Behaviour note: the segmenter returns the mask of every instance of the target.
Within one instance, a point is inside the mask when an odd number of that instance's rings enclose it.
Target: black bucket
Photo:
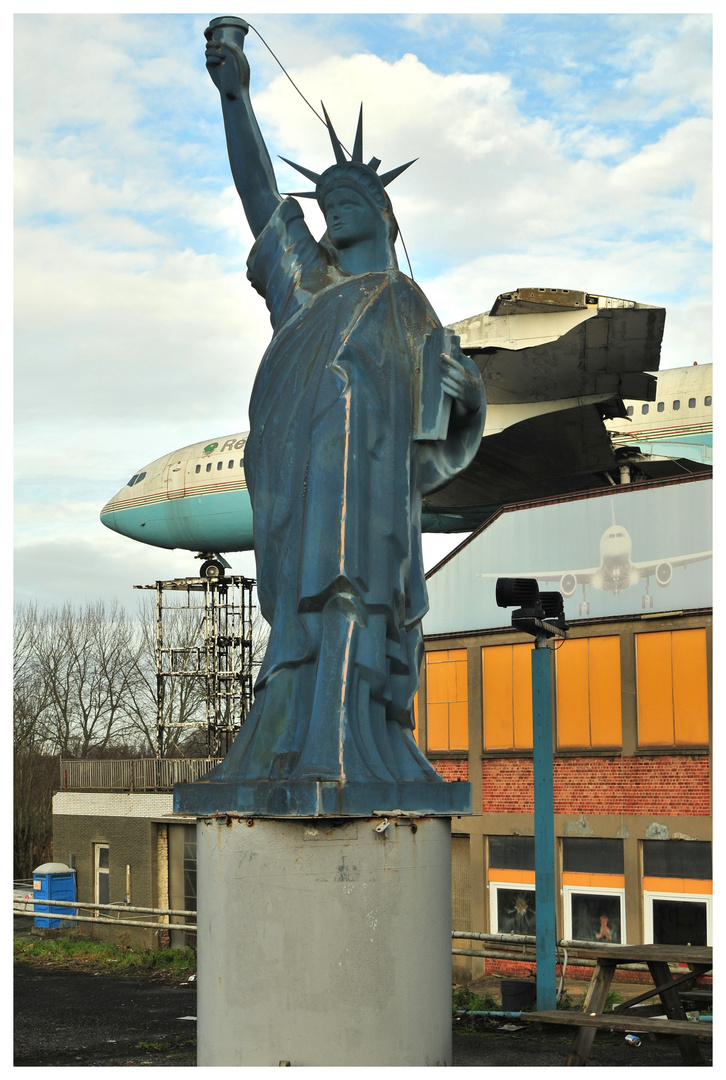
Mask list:
[[[526,980],[501,980],[502,1010],[506,1012],[520,1012],[534,1002],[536,997],[536,979]]]

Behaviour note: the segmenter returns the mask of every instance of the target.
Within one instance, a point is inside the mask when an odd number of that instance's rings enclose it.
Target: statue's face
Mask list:
[[[333,244],[338,248],[344,248],[365,240],[378,238],[384,225],[382,216],[369,201],[352,187],[340,185],[328,193],[325,199],[324,212],[329,236]]]

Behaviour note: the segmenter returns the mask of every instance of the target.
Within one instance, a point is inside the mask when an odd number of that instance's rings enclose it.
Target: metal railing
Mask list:
[[[102,791],[147,792],[171,791],[176,783],[196,781],[221,762],[222,758],[141,758],[117,760],[76,760],[60,759],[60,791]]]
[[[98,925],[130,926],[141,927],[154,930],[179,930],[185,932],[196,932],[196,923],[178,922],[145,921],[122,918],[126,913],[145,914],[158,920],[161,917],[175,917],[196,918],[196,911],[161,908],[140,907],[124,904],[98,904],[75,901],[57,901],[29,896],[14,898],[13,915],[26,915],[39,906],[42,910],[35,910],[35,917],[46,919],[62,919],[66,923],[89,922]],[[78,911],[95,911],[97,915],[79,915]],[[67,919],[63,919],[64,910],[67,914]]]
[[[465,949],[452,947],[452,955],[461,956],[477,959],[499,959],[536,964],[536,937],[532,935],[500,934],[492,934],[464,931],[452,931],[452,940],[460,939],[483,942],[483,947],[479,949]],[[563,971],[568,967],[594,967],[596,963],[596,955],[602,954],[603,944],[574,939],[562,939],[555,943],[556,952],[562,955],[561,963]],[[642,963],[619,964],[621,970],[648,971],[647,965]]]
[[[197,911],[160,908],[137,907],[121,903],[103,905],[76,901],[56,901],[20,894],[16,883],[13,914],[26,915],[32,912],[36,905],[42,905],[44,911],[36,913],[37,917],[52,918],[54,914],[49,908],[70,910],[68,922],[90,922],[98,925],[100,920],[114,925],[196,932],[196,923],[179,923],[132,920],[121,917],[126,914],[145,914],[157,919],[164,916],[196,919]],[[452,947],[452,954],[477,959],[499,959],[536,963],[536,939],[533,935],[491,934],[463,931],[452,931],[452,941],[460,939],[483,942],[483,947],[475,950]],[[594,952],[601,952],[602,946],[595,949],[592,942],[573,940],[560,940],[556,946],[563,951],[563,966],[590,967],[595,965]],[[635,963],[620,966],[631,970],[648,971],[647,965]],[[95,911],[97,915],[78,915],[77,911]],[[62,918],[62,910],[58,910],[54,917]]]

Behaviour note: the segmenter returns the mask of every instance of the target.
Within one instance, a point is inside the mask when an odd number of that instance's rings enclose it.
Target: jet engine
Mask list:
[[[659,586],[664,587],[670,583],[672,576],[672,565],[667,562],[662,562],[657,565],[655,572],[655,577]]]
[[[575,591],[577,584],[576,576],[571,573],[567,573],[562,576],[560,583],[560,591],[564,597],[571,597]]]

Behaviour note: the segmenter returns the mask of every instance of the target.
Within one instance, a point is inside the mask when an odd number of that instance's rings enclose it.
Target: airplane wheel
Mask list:
[[[217,579],[223,576],[224,572],[223,566],[215,560],[207,560],[200,566],[199,576],[210,580],[213,579]]]

